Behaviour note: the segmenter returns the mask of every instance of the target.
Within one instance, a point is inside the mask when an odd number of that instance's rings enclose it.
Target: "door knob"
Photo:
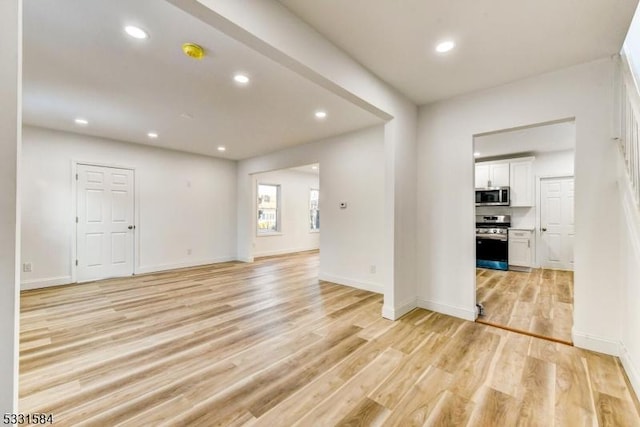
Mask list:
[[[133,225],[129,225],[128,228],[129,230],[133,230],[135,227]]]
[[[547,230],[547,228],[542,228],[542,232],[546,232]]]

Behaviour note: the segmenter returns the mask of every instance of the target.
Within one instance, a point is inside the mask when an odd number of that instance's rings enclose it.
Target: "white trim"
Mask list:
[[[69,284],[73,283],[72,276],[58,276],[60,277],[45,278],[41,279],[23,280],[20,287],[21,290],[28,290],[44,288],[49,287]]]
[[[640,369],[635,364],[625,345],[622,342],[620,345],[620,359],[622,363],[624,369],[634,390],[636,395],[640,395]]]
[[[382,316],[387,319],[392,320],[397,320],[409,312],[417,307],[415,299],[412,299],[396,308],[387,305],[383,305],[382,310]]]
[[[238,258],[234,256],[227,256],[225,257],[221,257],[206,259],[195,261],[190,261],[166,264],[155,265],[145,266],[140,266],[136,274],[143,274],[159,272],[184,268],[201,266],[225,262],[234,261]]]
[[[574,346],[581,348],[606,354],[614,356],[619,356],[620,348],[620,342],[606,338],[588,334],[580,331],[572,330],[572,337]]]
[[[474,307],[471,309],[449,305],[427,300],[425,300],[418,298],[417,301],[417,307],[423,308],[429,310],[443,314],[471,321],[475,321],[476,317],[476,308]]]
[[[285,234],[281,232],[277,232],[269,231],[271,232],[266,232],[257,234],[256,236],[257,238],[264,237],[281,236]]]
[[[236,256],[234,260],[241,262],[250,263],[254,262],[254,258],[253,256],[249,257],[244,257]]]
[[[70,260],[71,266],[71,282],[77,282],[77,268],[74,261],[77,259],[77,225],[76,221],[77,211],[77,181],[75,177],[77,173],[79,161],[72,160],[71,165],[71,197],[72,195],[70,214],[71,227],[70,240],[71,256]]]
[[[320,249],[317,247],[305,247],[301,248],[293,248],[276,250],[272,251],[260,252],[258,253],[254,252],[254,258],[260,257],[280,255],[291,254],[301,252],[311,251]]]
[[[376,293],[383,294],[383,285],[377,283],[361,281],[334,275],[323,273],[319,273],[319,280],[326,281],[338,284],[352,287]]]

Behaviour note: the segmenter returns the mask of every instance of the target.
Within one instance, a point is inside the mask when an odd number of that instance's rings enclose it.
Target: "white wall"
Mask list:
[[[25,126],[24,131],[23,170],[22,262],[33,262],[33,273],[23,273],[22,282],[26,288],[54,285],[71,281],[73,221],[75,213],[72,194],[73,161],[135,168],[137,214],[136,245],[137,257],[135,271],[141,273],[235,259],[236,201],[236,162],[81,135]]]
[[[536,154],[533,166],[533,174],[538,177],[545,176],[549,176],[574,175],[574,166],[575,150],[566,150],[562,151]]]
[[[21,138],[21,116],[22,6],[21,0],[0,1],[0,349],[0,413],[17,413],[18,394],[19,296],[20,204],[21,192],[19,186]]]
[[[254,257],[282,254],[308,250],[319,249],[320,233],[316,231],[312,232],[310,228],[310,189],[319,189],[319,174],[311,172],[307,173],[287,169],[257,174],[254,175],[255,189],[257,184],[271,184],[280,185],[280,232],[276,234],[258,235],[254,232]],[[256,208],[254,203],[254,213]],[[254,220],[254,230],[256,222]]]
[[[304,164],[320,163],[320,197],[321,219],[320,248],[320,279],[383,293],[384,278],[387,273],[384,230],[385,224],[385,194],[382,190],[385,184],[385,172],[384,130],[382,125],[335,137],[300,145],[285,150],[238,162],[238,190],[239,220],[238,234],[250,239],[253,231],[253,174],[261,172],[288,168]],[[347,209],[339,209],[339,202],[347,202]],[[373,264],[377,271],[373,274],[370,269]]]
[[[473,135],[563,119],[575,118],[576,128],[575,176],[576,180],[575,303],[573,338],[578,346],[613,354],[617,353],[621,327],[619,286],[617,266],[619,249],[617,229],[602,234],[601,227],[617,215],[615,159],[615,146],[611,138],[614,60],[604,59],[426,106],[420,109],[418,135],[418,260],[418,289],[420,305],[473,320],[475,300],[473,174]]]

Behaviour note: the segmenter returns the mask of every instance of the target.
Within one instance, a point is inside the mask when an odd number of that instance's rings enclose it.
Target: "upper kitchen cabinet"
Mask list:
[[[504,160],[475,163],[475,188],[510,186],[510,206],[515,207],[530,207],[534,206],[534,190],[533,167],[534,157],[525,157]]]
[[[509,163],[510,167],[510,188],[511,206],[516,207],[529,207],[534,206],[533,175],[533,157],[528,158],[514,159]]]
[[[475,188],[510,186],[510,168],[508,162],[486,162],[476,164],[475,169]]]

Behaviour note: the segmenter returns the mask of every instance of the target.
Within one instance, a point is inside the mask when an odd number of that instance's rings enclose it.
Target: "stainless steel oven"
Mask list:
[[[510,215],[476,215],[476,267],[503,270],[508,270],[508,229],[510,226]]]

